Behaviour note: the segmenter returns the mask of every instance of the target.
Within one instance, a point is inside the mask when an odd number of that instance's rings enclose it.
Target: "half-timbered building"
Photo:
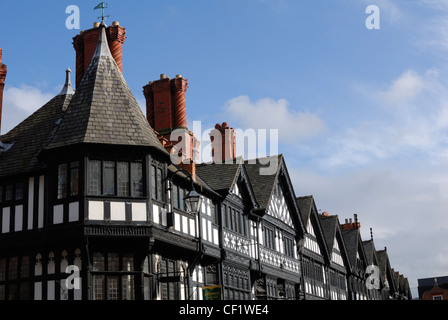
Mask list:
[[[349,298],[347,282],[347,273],[350,269],[347,253],[347,251],[340,226],[338,216],[336,215],[331,215],[327,212],[323,212],[319,217],[330,257],[329,258],[329,262],[327,266],[328,270],[328,276],[329,298],[332,300],[346,300]]]
[[[326,267],[329,263],[329,253],[319,218],[315,202],[313,196],[304,196],[296,199],[306,231],[301,250],[301,257],[305,296],[305,300],[318,299],[330,299],[329,285],[329,281]]]
[[[258,235],[258,275],[254,285],[254,294],[257,299],[298,299],[302,280],[301,268],[297,246],[306,233],[300,215],[292,185],[283,155],[265,158],[245,161],[248,174],[253,187],[256,200],[259,206],[255,213],[260,219]],[[260,174],[269,166],[274,165],[275,170],[274,174]]]
[[[389,300],[394,298],[394,294],[397,290],[393,275],[392,270],[387,251],[387,247],[382,250],[377,251],[378,262],[378,266],[380,270],[381,282],[383,286],[381,289],[382,300]]]
[[[357,219],[356,213],[354,216],[354,220],[346,220],[346,223],[341,225],[344,240],[347,251],[347,257],[348,255],[350,269],[347,275],[348,277],[348,289],[350,300],[368,300],[368,294],[366,284],[366,275],[367,259],[362,242],[360,231],[360,224]]]
[[[367,260],[366,275],[366,284],[368,291],[368,296],[369,300],[382,300],[381,291],[383,286],[384,288],[384,284],[382,281],[381,272],[379,266],[379,261],[376,249],[373,241],[372,228],[371,230],[371,235],[372,235],[370,240],[366,240],[362,242],[366,256]]]

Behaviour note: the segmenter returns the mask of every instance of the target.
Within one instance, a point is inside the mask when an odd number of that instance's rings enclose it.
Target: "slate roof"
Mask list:
[[[375,255],[376,254],[374,245],[373,240],[366,240],[368,241],[363,241],[362,244],[363,245],[367,260],[367,264],[369,265],[376,264],[373,262],[376,262]]]
[[[238,175],[240,168],[244,163],[242,157],[238,157],[233,159],[232,163],[204,163],[196,165],[196,174],[211,187],[214,191],[228,191],[233,185]]]
[[[355,266],[357,265],[356,260],[356,255],[358,248],[359,234],[359,230],[357,229],[353,229],[351,230],[342,230],[343,238],[346,246],[347,254],[348,259],[351,266]]]
[[[296,198],[296,201],[298,205],[304,226],[306,229],[310,217],[312,208],[314,204],[314,201],[313,196],[304,196]]]
[[[45,168],[45,165],[39,161],[38,156],[42,149],[47,146],[54,134],[74,94],[70,81],[70,69],[66,70],[66,81],[60,93],[45,104],[7,133],[0,136],[0,177],[4,177],[17,174],[39,170]]]
[[[108,48],[104,24],[100,29],[100,35],[96,51],[69,105],[61,123],[55,135],[46,149],[52,149],[82,143],[144,146],[154,148],[167,155],[169,154],[162,146],[153,130],[147,121],[135,98],[132,94],[125,80]]]
[[[46,147],[62,118],[64,113],[63,109],[67,106],[73,96],[72,94],[62,94],[55,97],[48,102],[6,134],[0,137],[1,142],[12,145],[6,152],[0,152],[0,177],[39,170],[45,167],[43,163],[38,160],[38,156],[42,149]]]
[[[278,155],[250,160],[245,160],[245,166],[250,180],[253,188],[254,194],[258,204],[262,208],[268,208],[274,188],[275,184],[281,164],[284,155]],[[260,174],[270,166],[271,161],[276,163],[277,167],[275,172],[269,172],[273,174]]]
[[[338,217],[337,215],[331,216],[325,216],[319,215],[320,221],[324,236],[329,252],[332,252],[334,245],[335,238],[338,224],[339,222]]]

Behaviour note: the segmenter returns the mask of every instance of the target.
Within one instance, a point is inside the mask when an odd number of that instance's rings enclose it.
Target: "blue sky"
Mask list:
[[[124,49],[124,76],[140,104],[145,105],[141,87],[164,73],[171,77],[180,74],[189,79],[187,102],[189,123],[200,120],[204,129],[225,121],[237,129],[279,129],[279,152],[284,154],[298,196],[313,194],[319,209],[338,215],[341,222],[357,213],[361,223],[363,239],[369,239],[372,227],[377,250],[387,247],[393,268],[408,277],[415,297],[418,278],[448,275],[448,249],[443,243],[448,230],[448,176],[447,171],[448,81],[448,5],[446,1],[426,0],[265,0],[125,1],[109,0],[107,24],[117,20],[128,30]],[[63,84],[67,66],[75,71],[75,54],[71,39],[82,30],[90,28],[101,12],[92,10],[100,1],[18,1],[2,0],[0,6],[2,12],[0,46],[3,50],[3,61],[8,67],[4,99],[2,133],[7,131],[59,92]],[[80,30],[67,30],[65,8],[76,4],[80,10]],[[366,7],[375,4],[380,10],[380,30],[366,29]]]

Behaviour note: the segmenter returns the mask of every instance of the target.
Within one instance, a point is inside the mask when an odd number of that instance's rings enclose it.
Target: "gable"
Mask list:
[[[339,265],[344,266],[344,263],[342,257],[342,253],[339,247],[339,243],[336,236],[335,235],[334,242],[333,251],[331,256],[331,260],[335,263]]]
[[[306,231],[307,229],[307,233],[305,241],[305,248],[318,254],[321,255],[321,252],[320,247],[317,241],[316,232],[315,233],[314,228],[312,225],[311,221],[308,221]]]
[[[284,222],[286,224],[291,227],[294,227],[293,220],[289,211],[289,209],[280,184],[276,181],[273,191],[268,209],[268,214],[273,217]]]

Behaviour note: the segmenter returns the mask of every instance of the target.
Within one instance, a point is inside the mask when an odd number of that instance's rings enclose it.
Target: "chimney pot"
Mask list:
[[[182,78],[182,75],[178,74],[179,75],[176,75],[177,80],[178,79]]]
[[[119,26],[119,22],[118,21],[114,21],[112,24],[112,26]]]
[[[94,22],[93,26],[94,28],[98,28],[100,26],[100,22]]]
[[[3,92],[5,84],[5,80],[7,73],[7,66],[1,63],[2,55],[2,49],[0,49],[0,133],[1,131],[2,113],[3,96]]]
[[[166,74],[160,74],[160,79],[166,79],[167,78]]]

